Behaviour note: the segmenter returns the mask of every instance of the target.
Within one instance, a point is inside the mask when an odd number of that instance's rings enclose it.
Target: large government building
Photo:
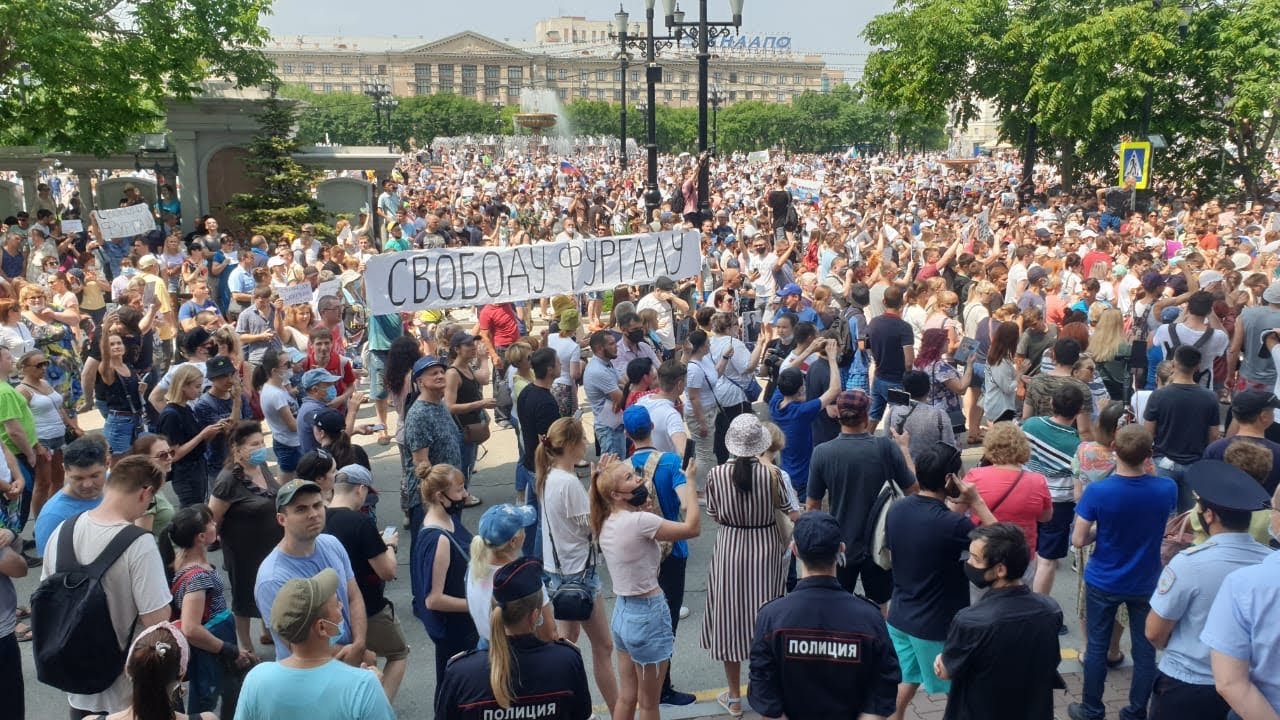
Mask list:
[[[273,38],[264,49],[284,82],[307,85],[315,92],[361,92],[361,79],[375,79],[388,83],[394,96],[407,96],[449,93],[497,104],[520,104],[521,94],[531,89],[551,89],[561,101],[580,99],[619,101],[623,95],[618,42],[610,38],[611,22],[590,20],[580,17],[558,17],[537,22],[534,42],[501,41],[468,31],[435,40],[399,36],[367,38],[306,36]],[[741,34],[716,41],[710,66],[710,82],[729,103],[745,100],[787,102],[806,90],[824,92],[844,82],[843,73],[828,68],[821,56],[793,51],[790,37]],[[687,43],[659,53],[664,79],[658,87],[658,103],[669,106],[693,106],[697,97],[697,51]],[[643,53],[633,50],[626,80],[627,101],[630,105],[645,101]],[[632,22],[629,33],[637,38],[644,34],[644,23]]]

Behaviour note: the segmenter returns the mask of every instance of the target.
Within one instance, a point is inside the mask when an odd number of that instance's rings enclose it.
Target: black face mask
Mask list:
[[[466,499],[460,500],[455,500],[446,496],[444,499],[445,501],[443,507],[447,514],[452,515],[460,515],[466,507]]]
[[[1209,523],[1201,510],[1197,509],[1196,516],[1204,533],[1209,534]]]
[[[641,507],[646,503],[649,497],[649,492],[646,485],[641,484],[632,491],[631,496],[626,502],[635,507]]]
[[[630,330],[626,335],[627,339],[633,344],[637,344],[643,341],[646,332],[642,329]]]
[[[986,574],[991,568],[977,568],[966,562],[963,566],[965,574],[970,583],[980,589],[984,589],[990,586],[994,581],[994,579],[987,579]]]

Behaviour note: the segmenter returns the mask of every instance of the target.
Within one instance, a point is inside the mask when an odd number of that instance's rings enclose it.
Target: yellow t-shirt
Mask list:
[[[164,280],[149,273],[145,273],[140,276],[153,287],[154,296],[158,299],[160,308],[156,320],[156,331],[158,339],[165,341],[173,339],[177,333],[177,329],[170,321],[170,314],[173,310],[172,300]]]

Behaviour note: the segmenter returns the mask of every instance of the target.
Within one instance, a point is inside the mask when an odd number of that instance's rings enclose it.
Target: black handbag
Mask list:
[[[571,577],[566,577],[559,586],[550,595],[554,619],[563,621],[584,622],[590,619],[594,608],[594,592],[587,581],[589,573],[594,569],[595,543],[590,541],[588,562],[581,572]],[[556,547],[552,530],[548,526],[548,536],[551,542],[553,557],[558,569],[563,569]]]

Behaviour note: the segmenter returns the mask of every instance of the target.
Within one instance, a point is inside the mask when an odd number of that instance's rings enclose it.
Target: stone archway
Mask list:
[[[247,240],[245,227],[236,220],[233,213],[227,207],[232,197],[239,193],[253,192],[257,185],[245,172],[245,161],[249,155],[247,149],[232,146],[220,149],[211,154],[206,162],[205,187],[207,191],[208,213],[218,219],[221,228],[234,235],[242,241]]]

